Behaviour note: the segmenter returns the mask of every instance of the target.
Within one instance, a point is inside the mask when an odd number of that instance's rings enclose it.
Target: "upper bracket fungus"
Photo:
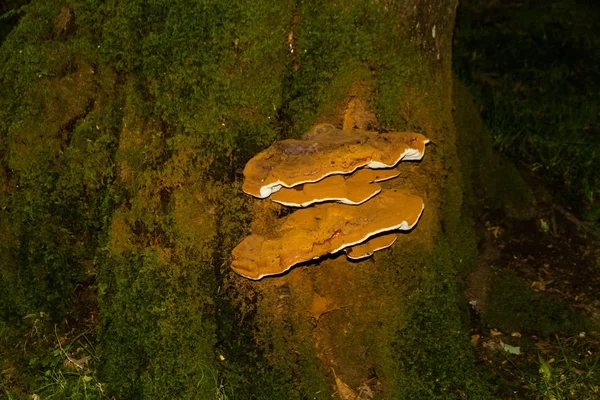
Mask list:
[[[420,134],[408,132],[391,132],[382,134],[357,130],[350,132],[340,130],[331,125],[318,125],[301,140],[291,139],[276,142],[248,162],[244,170],[245,181],[242,188],[244,192],[259,198],[265,198],[284,187],[290,188],[298,185],[316,182],[330,175],[351,173],[360,167],[373,168],[391,168],[402,160],[419,160],[424,156],[425,145],[429,140]]]
[[[302,140],[286,140],[277,142],[250,160],[245,167],[243,191],[258,198],[270,197],[272,201],[291,207],[305,207],[281,219],[267,236],[252,234],[244,239],[232,252],[232,270],[249,279],[260,279],[266,276],[281,274],[295,265],[344,250],[348,258],[357,260],[370,256],[376,251],[391,246],[397,238],[395,231],[406,231],[412,229],[419,219],[424,207],[422,199],[405,191],[397,190],[383,190],[378,183],[399,176],[399,171],[392,168],[402,160],[422,160],[428,139],[421,134],[408,132],[377,133],[359,130],[345,131],[326,124],[316,126],[304,135]]]

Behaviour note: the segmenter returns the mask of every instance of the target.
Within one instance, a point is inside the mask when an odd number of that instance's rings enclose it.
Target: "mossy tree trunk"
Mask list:
[[[372,391],[381,398],[444,398],[486,395],[474,371],[471,352],[463,323],[464,307],[456,278],[473,255],[473,231],[461,214],[462,184],[452,116],[451,43],[456,1],[357,1],[345,4],[335,1],[127,1],[69,0],[62,2],[32,1],[1,48],[0,151],[0,226],[2,238],[0,261],[0,313],[5,320],[43,311],[52,322],[72,316],[83,287],[92,282],[99,299],[101,377],[117,398],[211,398],[221,391],[236,398],[330,398],[335,383],[331,369],[354,390]],[[229,271],[230,251],[249,230],[267,229],[280,210],[241,194],[241,170],[248,159],[277,139],[297,137],[318,121],[340,125],[347,104],[355,98],[377,117],[368,121],[370,130],[416,130],[433,140],[422,163],[404,166],[401,185],[424,198],[426,210],[417,228],[387,252],[363,263],[349,263],[337,256],[279,277],[251,283]]]

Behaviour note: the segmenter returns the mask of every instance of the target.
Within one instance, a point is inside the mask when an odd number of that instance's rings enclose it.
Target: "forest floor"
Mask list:
[[[600,336],[598,330],[600,323],[600,252],[596,238],[592,235],[579,232],[575,224],[564,215],[549,205],[537,215],[545,215],[532,220],[524,221],[511,220],[496,212],[485,212],[480,221],[480,249],[477,269],[469,276],[466,292],[471,316],[471,338],[480,364],[489,374],[500,398],[600,399]]]
[[[495,149],[513,162],[525,175],[538,200],[536,218],[529,220],[511,219],[488,209],[480,218],[478,235],[480,242],[478,266],[469,278],[466,292],[471,314],[471,338],[481,365],[489,374],[501,398],[600,399],[600,270],[598,202],[598,110],[598,52],[589,30],[595,29],[599,10],[595,2],[584,3],[568,0],[509,2],[466,0],[459,6],[454,37],[453,69],[474,96]]]

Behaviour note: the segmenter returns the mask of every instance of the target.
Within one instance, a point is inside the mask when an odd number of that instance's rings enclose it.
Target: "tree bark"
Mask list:
[[[1,103],[2,183],[3,225],[2,298],[19,297],[1,311],[14,316],[45,309],[48,295],[58,295],[52,305],[57,320],[74,307],[81,273],[91,275],[98,292],[100,378],[117,398],[207,398],[224,394],[238,398],[328,398],[347,389],[364,398],[443,398],[484,397],[486,392],[475,371],[464,320],[464,304],[457,279],[475,252],[469,220],[461,213],[463,184],[452,116],[451,45],[457,0],[321,2],[124,1],[102,2],[71,0],[62,6],[33,1],[29,11],[2,47],[2,86],[8,88],[15,76],[18,83]],[[266,231],[285,210],[245,196],[240,190],[244,163],[277,139],[296,138],[315,124],[326,122],[342,127],[350,103],[354,125],[371,130],[420,132],[432,140],[422,162],[401,165],[402,179],[387,186],[408,189],[424,199],[425,211],[417,227],[389,249],[364,262],[350,263],[340,254],[294,269],[282,276],[251,282],[229,270],[231,249],[248,233]],[[58,255],[51,267],[39,260]],[[24,294],[41,283],[42,293]],[[36,50],[20,55],[24,45]],[[60,289],[51,284],[60,275]]]

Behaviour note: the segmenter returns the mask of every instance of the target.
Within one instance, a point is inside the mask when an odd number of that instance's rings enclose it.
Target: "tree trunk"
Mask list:
[[[457,279],[474,256],[474,239],[469,220],[461,214],[463,185],[452,116],[451,49],[456,0],[275,2],[213,1],[71,1],[55,5],[35,0],[2,46],[1,84],[7,95],[0,102],[2,236],[0,301],[6,318],[45,311],[55,320],[85,318],[73,312],[79,302],[94,313],[95,300],[82,301],[83,289],[98,290],[100,378],[117,398],[330,398],[332,392],[357,394],[361,398],[483,398],[487,390],[476,375],[465,323],[465,306]],[[296,138],[316,123],[328,122],[342,128],[345,115],[353,125],[370,130],[420,132],[432,140],[422,162],[401,165],[402,178],[388,186],[405,188],[422,197],[426,208],[418,226],[389,249],[363,262],[350,262],[338,254],[275,277],[252,282],[230,271],[231,250],[247,233],[266,231],[284,210],[241,193],[242,168],[251,157],[278,139]]]

